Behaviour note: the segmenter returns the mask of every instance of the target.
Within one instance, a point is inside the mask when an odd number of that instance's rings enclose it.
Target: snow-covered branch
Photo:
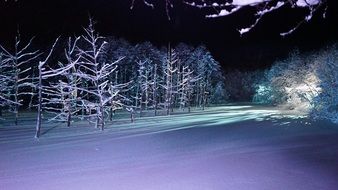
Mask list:
[[[95,31],[93,21],[90,17],[88,27],[84,28],[85,34],[81,36],[82,40],[83,40],[85,44],[84,48],[79,46],[76,48],[80,57],[77,64],[77,70],[74,74],[76,77],[83,81],[83,85],[77,89],[83,94],[88,94],[82,98],[82,105],[87,111],[89,117],[93,117],[97,120],[95,122],[96,128],[100,127],[102,131],[104,129],[105,121],[104,117],[105,115],[105,107],[110,104],[111,107],[114,104],[113,99],[118,96],[119,91],[115,83],[114,85],[110,79],[112,74],[117,71],[117,64],[125,57],[121,57],[114,61],[109,62],[101,57],[106,53],[106,47],[108,44],[103,37],[99,36]]]
[[[38,88],[38,111],[37,118],[36,131],[35,138],[39,138],[40,137],[41,129],[43,105],[43,90],[46,89],[46,86],[43,86],[43,79],[47,79],[46,77],[42,77],[45,75],[45,72],[48,72],[44,67],[49,60],[54,50],[56,45],[59,40],[59,38],[58,37],[55,41],[48,54],[44,60],[39,62],[38,69],[39,72],[37,90]]]
[[[284,36],[290,34],[298,28],[302,24],[311,20],[313,14],[317,11],[319,7],[326,3],[326,0],[234,0],[230,1],[226,0],[220,2],[220,1],[211,0],[209,1],[201,0],[195,1],[197,0],[185,0],[184,3],[190,6],[196,7],[200,9],[204,9],[216,11],[215,13],[206,15],[206,17],[211,18],[226,16],[230,15],[246,7],[250,7],[255,8],[256,12],[254,16],[256,21],[251,25],[245,28],[242,28],[238,30],[241,35],[248,32],[253,28],[254,28],[264,15],[268,13],[273,12],[287,5],[293,8],[304,9],[308,9],[308,13],[302,21],[294,27],[287,32],[282,33],[279,35]]]
[[[4,84],[2,85],[6,84],[6,92],[7,92],[5,96],[8,101],[10,109],[15,115],[15,124],[17,125],[18,121],[19,107],[22,101],[21,95],[30,95],[31,93],[27,92],[27,87],[33,87],[34,85],[33,77],[29,75],[32,71],[33,66],[30,63],[38,58],[41,54],[39,50],[33,51],[29,50],[32,45],[33,37],[25,44],[23,46],[20,37],[20,33],[18,32],[15,38],[15,42],[13,51],[10,51],[0,45],[0,51],[2,55],[1,71],[1,75],[3,76],[1,80],[7,80],[5,81],[0,81]]]
[[[256,13],[252,16],[255,18],[255,22],[249,26],[238,29],[240,36],[248,32],[256,26],[263,16],[268,13],[273,12],[280,9],[285,6],[289,6],[294,9],[308,9],[308,14],[299,23],[287,32],[282,33],[279,35],[284,36],[289,34],[296,30],[299,26],[306,22],[310,21],[313,15],[322,5],[326,5],[326,0],[183,0],[179,3],[182,3],[188,6],[197,8],[206,13],[205,18],[214,18],[228,16],[233,14],[245,8],[249,7],[254,9]],[[162,0],[165,4],[165,8],[168,19],[170,20],[170,16],[169,9],[175,7],[171,0]],[[140,0],[146,5],[154,9],[155,5],[147,0]],[[131,9],[134,7],[135,1],[136,0],[132,0]],[[325,17],[326,8],[323,15]]]

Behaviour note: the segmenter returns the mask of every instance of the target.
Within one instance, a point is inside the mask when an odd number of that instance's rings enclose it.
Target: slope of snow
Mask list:
[[[42,130],[43,134],[39,141],[33,140],[34,130],[34,116],[27,114],[19,127],[10,126],[7,122],[0,125],[0,189],[11,190],[30,189],[39,190],[54,189],[73,190],[78,189],[87,190],[104,190],[108,189],[129,190],[170,190],[182,189],[195,190],[202,190],[211,189],[215,190],[280,189],[333,190],[338,188],[338,126],[322,122],[312,123],[303,118],[281,118],[286,112],[270,108],[248,105],[211,108],[204,112],[195,112],[191,114],[183,114],[166,117],[146,118],[137,118],[136,123],[130,123],[126,119],[107,124],[108,129],[102,132],[89,126],[86,122],[76,123],[74,127],[67,128],[60,124],[50,124]]]

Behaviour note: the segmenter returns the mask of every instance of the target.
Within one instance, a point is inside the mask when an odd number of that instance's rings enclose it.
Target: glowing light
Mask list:
[[[285,91],[288,95],[288,104],[292,105],[294,109],[301,109],[308,112],[311,107],[314,98],[318,96],[322,90],[319,86],[320,82],[320,81],[315,73],[308,73],[304,78],[306,79],[300,83],[294,85],[290,87],[285,87]]]

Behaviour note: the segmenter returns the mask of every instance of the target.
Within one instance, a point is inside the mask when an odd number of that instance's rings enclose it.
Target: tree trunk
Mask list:
[[[206,94],[205,89],[205,85],[203,85],[202,92],[203,93],[202,96],[202,110],[206,109],[205,108],[205,98]]]
[[[35,138],[39,138],[40,136],[41,127],[42,113],[42,75],[41,71],[42,73],[42,68],[39,68],[39,75],[38,92],[38,109],[37,120],[36,131]]]
[[[83,120],[84,119],[84,116],[86,111],[85,111],[85,108],[84,105],[81,106],[81,120]],[[83,104],[83,103],[82,103]]]
[[[33,106],[33,101],[34,95],[33,95],[35,91],[35,89],[33,86],[32,88],[31,91],[32,89],[32,94],[30,98],[29,106],[29,110],[31,110]],[[31,69],[32,69],[32,73],[31,77],[32,79],[31,83],[34,84],[34,74],[35,76],[34,71],[34,66],[32,66]]]
[[[153,96],[154,112],[154,115],[157,116],[157,64],[155,64],[154,69],[154,84],[153,91],[154,89]]]
[[[191,99],[190,94],[189,92],[188,99],[188,111],[190,114],[191,110],[191,102],[190,97]]]
[[[103,131],[105,126],[104,117],[104,109],[102,103],[100,106],[101,121],[101,130]]]
[[[15,90],[14,101],[16,104],[14,105],[15,121],[15,125],[18,125],[18,106],[19,108],[18,103],[18,73],[17,73],[15,85]]]
[[[134,114],[133,110],[130,111],[131,123],[135,122],[134,121]]]
[[[143,112],[142,103],[142,96],[141,96],[140,109],[140,117],[142,117],[142,110]]]
[[[109,114],[109,120],[112,121],[113,119],[113,109],[114,108],[110,107]]]
[[[69,110],[67,118],[67,127],[70,127],[71,123],[71,113]]]

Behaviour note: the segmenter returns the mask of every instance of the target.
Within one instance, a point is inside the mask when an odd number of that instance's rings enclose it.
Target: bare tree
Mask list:
[[[2,117],[2,113],[3,107],[7,105],[11,102],[8,97],[8,93],[9,89],[8,90],[8,85],[10,81],[10,77],[8,76],[8,72],[10,69],[10,67],[8,63],[7,65],[7,60],[3,59],[3,56],[1,52],[0,53],[0,117]]]
[[[152,83],[151,81],[152,86],[153,98],[152,98],[154,113],[155,117],[157,115],[158,103],[158,98],[159,82],[160,82],[158,72],[158,67],[156,63],[153,68],[153,70]]]
[[[152,103],[151,91],[151,87],[153,83],[152,79],[151,79],[153,68],[152,70],[151,64],[152,62],[148,59],[144,60],[146,61],[139,61],[138,64],[139,68],[138,70],[139,78],[138,76],[138,81],[140,88],[140,111],[141,113],[143,109],[147,111],[149,108],[151,101]]]
[[[165,84],[162,84],[162,86],[165,90],[165,100],[164,104],[165,108],[167,111],[167,115],[169,115],[173,105],[173,95],[175,94],[174,89],[174,75],[176,74],[177,70],[176,63],[179,61],[175,52],[171,47],[169,43],[168,49],[168,53],[166,61],[166,65],[163,69],[165,70],[163,72],[165,76]]]
[[[70,127],[72,119],[78,111],[78,106],[77,102],[82,98],[79,98],[78,93],[79,80],[77,76],[76,77],[77,68],[76,68],[80,58],[76,51],[77,47],[77,43],[81,37],[78,37],[73,40],[70,37],[68,40],[67,46],[64,51],[65,51],[66,63],[59,62],[58,67],[59,68],[53,69],[50,66],[48,71],[44,71],[46,75],[47,73],[50,79],[51,77],[51,81],[58,81],[56,82],[50,82],[44,87],[42,91],[43,96],[43,108],[46,112],[50,112],[56,115],[52,118],[48,120],[53,121],[61,121],[66,122],[68,127]],[[54,77],[59,79],[57,80],[53,79]]]
[[[47,86],[43,86],[43,80],[59,75],[61,71],[62,73],[63,71],[63,69],[59,72],[54,70],[50,71],[46,70],[46,64],[50,58],[52,54],[59,39],[60,38],[57,38],[50,50],[49,53],[44,60],[39,62],[38,69],[39,73],[38,78],[38,83],[37,87],[38,91],[38,107],[36,131],[35,138],[39,138],[40,136],[41,130],[43,102],[43,91],[46,87]]]
[[[196,82],[201,79],[198,77],[194,77],[193,75],[193,71],[188,67],[190,66],[183,66],[182,69],[180,78],[181,78],[180,82],[178,85],[178,91],[179,99],[178,97],[179,103],[179,108],[183,110],[184,111],[187,106],[188,108],[189,113],[191,110],[191,97],[195,82],[196,84]]]
[[[67,114],[67,126],[69,127],[71,122],[72,116],[74,116],[78,111],[78,106],[77,102],[81,99],[78,95],[78,86],[80,86],[80,81],[78,77],[77,77],[75,73],[77,73],[77,66],[81,56],[77,54],[77,44],[80,39],[80,37],[76,37],[73,41],[71,37],[68,40],[68,44],[66,49],[65,50],[65,54],[67,59],[67,63],[66,65],[71,67],[72,68],[67,67],[64,69],[68,69],[63,75],[65,76],[66,80],[67,93],[66,94],[67,99],[64,102],[63,107],[66,109],[64,110]]]
[[[15,104],[10,104],[11,110],[15,115],[15,124],[18,124],[19,111],[19,107],[23,100],[21,99],[22,95],[28,95],[33,96],[33,92],[28,92],[23,89],[30,87],[34,87],[31,76],[30,77],[29,72],[32,72],[32,68],[30,64],[34,60],[41,55],[38,50],[34,51],[29,50],[32,44],[32,40],[35,38],[31,38],[29,42],[22,47],[20,37],[19,31],[15,39],[14,50],[11,52],[7,50],[2,46],[0,44],[0,49],[4,52],[3,56],[7,59],[7,63],[11,68],[10,75],[7,77],[10,77],[11,81],[8,85],[9,93],[9,99]]]
[[[102,131],[104,128],[105,123],[104,120],[105,106],[114,99],[118,92],[111,91],[107,89],[112,88],[109,84],[109,76],[116,71],[117,67],[117,63],[123,59],[123,57],[114,62],[110,63],[106,63],[102,60],[100,60],[100,56],[105,52],[105,47],[108,43],[102,39],[104,38],[95,33],[95,31],[92,19],[90,18],[88,27],[84,29],[85,33],[82,37],[86,44],[88,48],[78,48],[78,50],[81,55],[81,59],[78,65],[78,70],[76,76],[82,79],[87,82],[88,88],[79,87],[79,90],[87,93],[90,95],[86,101],[82,101],[84,106],[89,110],[89,117],[95,117],[96,119],[95,125],[97,129],[100,125]]]

